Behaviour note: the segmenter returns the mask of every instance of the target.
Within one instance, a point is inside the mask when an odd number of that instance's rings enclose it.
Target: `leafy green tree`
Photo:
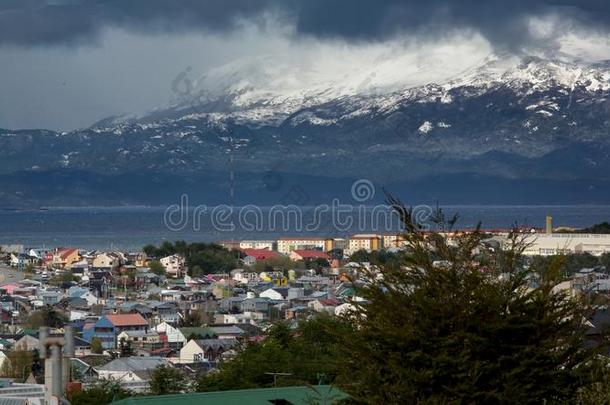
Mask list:
[[[97,354],[102,354],[103,352],[103,348],[101,339],[98,337],[93,337],[91,341],[91,349],[92,353]]]
[[[35,273],[35,268],[34,264],[30,263],[28,263],[24,268],[24,273],[30,275]]]
[[[184,392],[188,386],[186,379],[186,377],[183,372],[171,366],[163,365],[159,366],[153,371],[150,382],[150,390],[153,395],[163,395]]]
[[[188,244],[183,241],[178,241],[174,243],[165,241],[159,248],[151,245],[145,246],[143,250],[150,257],[160,258],[174,254],[180,254],[184,256],[191,276],[199,276],[210,273],[225,273],[239,266],[239,260],[241,253],[237,251],[230,251],[219,245],[211,243],[194,243]]]
[[[1,377],[11,378],[18,382],[24,382],[32,371],[32,366],[34,362],[34,351],[21,350],[17,349],[7,353],[7,357],[2,364],[2,368],[0,370]]]
[[[190,311],[187,313],[180,319],[179,324],[180,327],[199,327],[205,324],[208,319],[204,311],[200,310]]]
[[[54,328],[63,327],[67,321],[67,317],[54,308],[48,305],[43,308],[30,314],[25,323],[28,328],[36,329],[42,326],[46,326]]]
[[[237,356],[229,361],[222,363],[218,372],[205,374],[195,384],[195,391],[208,391],[238,389],[260,387],[273,387],[275,378],[268,373],[287,373],[277,378],[277,384],[281,386],[317,384],[321,382],[331,383],[338,374],[338,347],[343,344],[342,340],[350,330],[339,319],[325,315],[319,315],[311,320],[303,322],[295,331],[291,330],[285,322],[278,322],[270,330],[266,339],[260,343],[248,343],[243,346]]]
[[[601,222],[603,223],[596,224],[590,227],[581,229],[576,232],[580,233],[584,233],[601,234],[606,234],[610,233],[610,223],[606,222]]]
[[[38,349],[34,349],[32,355],[31,373],[34,377],[38,383],[44,383],[44,360],[40,359],[40,354]]]
[[[100,380],[94,385],[87,389],[79,391],[73,391],[68,394],[68,399],[72,405],[105,405],[128,397],[132,395],[131,392],[122,388],[119,382],[114,380]]]
[[[263,260],[257,261],[253,266],[253,270],[258,273],[264,272],[275,271],[283,271],[296,268],[296,263],[286,256],[278,256],[276,257],[270,258]]]
[[[157,257],[157,247],[153,245],[149,244],[145,246],[144,245],[143,251],[147,256],[148,257]]]
[[[119,345],[120,357],[130,357],[134,355],[134,351],[132,347],[131,341],[124,338],[121,338]]]
[[[153,260],[149,262],[148,266],[149,268],[154,274],[162,276],[166,274],[166,271],[164,266],[160,262],[156,260]]]
[[[599,258],[599,263],[606,268],[606,272],[610,272],[610,253],[603,253]]]

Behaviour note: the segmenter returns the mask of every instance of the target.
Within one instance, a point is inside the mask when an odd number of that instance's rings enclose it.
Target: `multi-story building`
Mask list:
[[[586,234],[564,233],[535,233],[525,235],[525,241],[527,245],[523,253],[525,255],[540,255],[544,256],[549,255],[580,253],[587,253],[598,256],[604,253],[610,252],[610,234]]]
[[[83,331],[83,338],[90,342],[95,337],[100,339],[103,348],[109,349],[117,347],[117,339],[120,334],[125,331],[147,331],[149,326],[146,320],[139,314],[113,314],[103,316],[97,320],[94,324],[85,324]]]
[[[265,249],[271,251],[277,250],[277,242],[272,240],[244,240],[239,242],[239,249]]]
[[[345,253],[349,255],[359,250],[373,251],[378,250],[382,248],[382,239],[379,235],[373,234],[358,234],[349,237],[348,246]]]
[[[72,264],[79,262],[81,259],[80,255],[77,249],[71,248],[67,248],[63,249],[60,249],[55,252],[52,257],[52,263],[53,267],[65,269],[70,269]]]
[[[178,254],[174,254],[160,259],[160,263],[164,266],[166,273],[168,277],[181,278],[186,272],[186,262],[184,257]]]
[[[295,250],[324,250],[326,246],[326,239],[324,238],[304,237],[306,238],[282,238],[278,240],[277,245],[277,250],[281,253],[286,255]]]
[[[381,234],[382,240],[382,245],[384,249],[400,248],[404,246],[405,240],[404,236],[401,234],[383,234],[382,236]]]

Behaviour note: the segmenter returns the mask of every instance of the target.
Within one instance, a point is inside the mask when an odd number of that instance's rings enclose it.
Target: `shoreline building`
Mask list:
[[[528,245],[522,254],[532,256],[540,255],[544,256],[562,254],[569,254],[588,253],[595,256],[599,256],[605,253],[610,253],[610,234],[587,234],[565,233],[546,233],[525,234],[525,241]]]

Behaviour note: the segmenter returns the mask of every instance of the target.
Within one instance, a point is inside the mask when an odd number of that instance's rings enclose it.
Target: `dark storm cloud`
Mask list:
[[[604,0],[343,0],[0,0],[0,43],[22,45],[70,44],[93,41],[103,27],[118,27],[139,32],[178,32],[191,31],[214,32],[231,32],[241,20],[262,23],[264,14],[269,14],[294,27],[296,35],[307,35],[320,38],[333,38],[368,41],[383,40],[398,34],[420,36],[444,35],[458,29],[470,29],[481,33],[495,44],[510,46],[534,40],[525,26],[529,17],[557,17],[566,24],[583,28],[606,30],[610,27],[610,2]]]

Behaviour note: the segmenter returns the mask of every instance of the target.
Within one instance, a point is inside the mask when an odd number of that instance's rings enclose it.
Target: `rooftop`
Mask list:
[[[326,385],[312,387],[302,386],[224,391],[156,396],[132,397],[112,403],[123,405],[139,404],[146,405],[165,405],[169,403],[176,405],[192,405],[205,403],[231,405],[241,405],[246,404],[255,405],[260,404],[268,405],[272,403],[288,403],[297,405],[315,403],[332,403],[348,397],[342,390]]]
[[[132,325],[141,326],[148,326],[147,321],[139,314],[115,314],[111,315],[106,315],[106,318],[115,326],[134,326]]]

